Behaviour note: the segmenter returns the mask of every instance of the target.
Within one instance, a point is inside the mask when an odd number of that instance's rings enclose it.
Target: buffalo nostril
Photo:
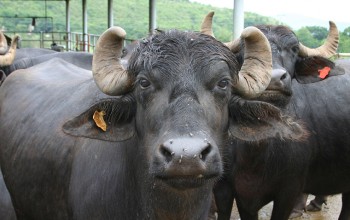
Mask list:
[[[165,146],[163,145],[161,145],[159,150],[161,155],[164,156],[165,160],[168,162],[170,162],[171,161],[173,156],[175,153],[173,152]]]
[[[209,155],[212,149],[212,147],[209,143],[208,146],[204,148],[204,150],[200,153],[199,158],[203,161],[205,161],[207,156]]]
[[[287,74],[288,73],[285,73],[281,76],[280,80],[283,81],[285,78],[286,80]]]
[[[273,69],[272,72],[272,76],[271,81],[274,82],[279,82],[285,79],[286,78],[288,73],[287,72],[285,69]]]

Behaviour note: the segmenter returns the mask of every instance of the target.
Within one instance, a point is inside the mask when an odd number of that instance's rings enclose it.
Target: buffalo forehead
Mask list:
[[[211,37],[190,32],[169,31],[155,35],[148,39],[144,40],[135,51],[130,59],[129,72],[130,72],[136,75],[142,70],[150,71],[156,68],[165,72],[173,71],[177,74],[180,72],[193,72],[192,69],[201,69],[216,61],[224,60],[231,66],[236,64],[236,61],[229,50],[220,43]]]

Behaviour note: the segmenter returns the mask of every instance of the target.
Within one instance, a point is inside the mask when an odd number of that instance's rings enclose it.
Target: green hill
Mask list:
[[[215,10],[215,14],[213,27],[216,38],[225,42],[230,41],[232,37],[233,21],[233,11],[229,9],[218,8],[202,4],[189,2],[189,0],[156,0],[157,16],[157,27],[160,29],[170,29],[193,30],[198,31],[202,20],[207,13]],[[8,31],[22,32],[26,32],[30,23],[32,22],[32,17],[48,17],[48,19],[40,18],[36,18],[36,27],[34,32],[65,32],[65,1],[20,1],[0,0],[0,30],[4,29]],[[123,27],[126,30],[128,39],[139,39],[148,35],[148,0],[115,0],[113,4],[114,20],[114,25]],[[87,0],[88,18],[88,33],[99,35],[107,29],[107,0]],[[308,46],[313,47],[321,45],[324,40],[315,37],[320,32],[319,28],[311,27],[304,27],[294,31],[303,43]],[[71,18],[71,32],[82,32],[82,0],[70,0]],[[245,26],[261,24],[282,24],[274,18],[259,15],[254,13],[245,12]],[[341,33],[338,52],[350,52],[350,26]],[[321,31],[327,34],[328,30],[324,27]]]
[[[191,3],[187,0],[156,0],[157,16],[157,27],[160,29],[170,29],[175,28],[183,30],[199,30],[200,24],[205,15],[210,11],[215,11],[214,26],[215,35],[219,40],[228,41],[232,38],[232,28],[233,24],[232,19],[232,10],[228,9],[217,8],[196,3]],[[50,17],[53,19],[36,18],[36,31],[65,31],[65,1],[47,1],[47,12],[45,15],[45,1],[0,1],[0,16],[19,17]],[[129,39],[138,39],[147,36],[148,32],[148,0],[119,0],[113,2],[114,21],[114,25],[123,27],[126,31]],[[92,34],[101,34],[107,27],[107,0],[87,1],[88,17],[88,32]],[[0,18],[0,29],[3,25],[7,31],[27,31],[28,27],[32,20],[31,18]],[[73,0],[70,2],[71,14],[71,32],[82,32],[82,11],[81,0]],[[262,24],[278,24],[279,22],[273,18],[261,16],[257,14],[247,12],[245,15],[247,25]],[[53,28],[51,23],[53,20]]]

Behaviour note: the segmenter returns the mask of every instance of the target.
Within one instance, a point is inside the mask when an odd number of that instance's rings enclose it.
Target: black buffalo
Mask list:
[[[46,51],[51,51],[46,49],[40,49],[43,50],[43,54],[41,54],[37,56],[32,56],[30,55],[17,60],[17,57],[15,60],[11,65],[7,67],[8,72],[4,74],[8,75],[14,71],[20,69],[24,69],[41,63],[54,58],[59,58],[79,67],[84,69],[91,70],[92,68],[92,59],[93,55],[91,53],[81,52],[62,52],[46,53]],[[25,48],[22,49],[17,49],[17,54],[22,52]],[[27,49],[33,49],[38,50],[38,48],[26,48]]]
[[[11,43],[10,47],[9,49],[6,43],[6,39],[0,31],[0,68],[5,74],[7,76],[14,71],[18,69],[24,69],[38,64],[54,58],[60,58],[79,67],[89,70],[93,69],[92,68],[92,54],[83,52],[64,52],[62,53],[47,49],[39,48],[16,48],[18,41],[18,36],[15,36]]]
[[[39,48],[18,48],[18,44],[20,39],[19,35],[14,35],[12,39],[8,40],[9,37],[5,35],[0,31],[0,67],[5,66],[11,65],[14,61],[19,60],[23,58],[33,57],[50,54],[53,53],[57,53],[56,51],[47,49]]]
[[[60,58],[68,62],[84,69],[91,70],[92,68],[92,59],[93,55],[91,53],[81,52],[63,52],[61,53],[53,50],[40,48],[21,48],[19,49],[16,47],[19,39],[16,35],[8,46],[9,42],[5,36],[0,32],[0,72],[0,85],[9,74],[16,70],[28,68],[32,66],[36,65],[54,58]],[[121,62],[124,67],[127,63],[127,60],[130,58],[132,50],[136,47],[138,40],[126,45],[123,49],[122,58]]]
[[[19,48],[21,49],[16,49],[10,54],[8,49],[6,53],[0,55],[0,71],[2,71],[0,76],[0,85],[9,74],[16,70],[28,68],[32,66],[36,65],[54,58],[60,58],[68,62],[84,69],[91,70],[92,68],[92,59],[93,55],[91,53],[81,52],[57,52],[53,50],[38,48]],[[122,55],[122,64],[125,66],[131,54],[132,50],[136,47],[137,41],[134,41],[124,47]],[[11,59],[7,58],[5,63],[5,56],[10,56],[8,55],[12,54]],[[2,59],[4,60],[2,63],[1,60]]]
[[[290,118],[279,113],[278,108],[249,101],[250,98],[258,96],[269,83],[272,64],[271,51],[266,39],[260,31],[252,27],[245,30],[242,35],[246,42],[246,61],[240,66],[230,50],[212,37],[197,33],[172,30],[158,33],[140,42],[130,58],[127,69],[123,68],[120,59],[125,31],[115,26],[106,32],[99,38],[93,59],[92,73],[60,59],[53,59],[26,69],[15,71],[8,77],[0,88],[0,162],[6,183],[19,219],[206,219],[211,200],[212,186],[222,176],[229,133],[240,135],[246,131],[255,131],[260,133],[246,132],[246,138],[263,139],[279,134],[286,138],[296,138],[304,135],[304,129]]]
[[[270,201],[274,202],[271,219],[276,220],[287,219],[295,204],[303,192],[319,195],[335,194],[342,193],[343,205],[339,220],[350,220],[350,94],[350,61],[339,61],[335,63],[325,58],[334,54],[338,44],[338,31],[334,23],[330,21],[330,32],[326,41],[323,45],[315,49],[308,48],[301,44],[294,33],[288,27],[265,25],[257,26],[268,39],[271,46],[273,61],[272,79],[266,90],[253,100],[259,103],[270,104],[282,109],[284,113],[293,116],[304,124],[310,135],[303,141],[292,141],[281,138],[274,138],[263,141],[239,144],[247,138],[243,135],[238,139],[232,136],[231,143],[231,160],[228,164],[226,176],[217,185],[215,189],[217,205],[220,219],[229,219],[234,197],[236,201],[241,219],[258,219],[258,210]],[[244,42],[238,40],[226,44],[237,56],[239,61],[246,55],[240,48],[245,48]],[[210,13],[204,22],[202,32],[212,36],[211,25],[213,13]]]

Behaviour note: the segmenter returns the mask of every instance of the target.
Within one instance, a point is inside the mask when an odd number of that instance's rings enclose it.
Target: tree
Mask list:
[[[296,34],[300,42],[306,46],[313,48],[315,48],[321,45],[322,44],[319,40],[315,39],[313,35],[309,30],[307,27],[303,27],[296,31]]]
[[[326,28],[318,26],[307,26],[306,28],[309,30],[313,37],[319,41],[321,41],[326,38],[328,34],[328,30]]]
[[[347,27],[344,31],[340,33],[340,40],[338,50],[341,53],[350,53],[350,26],[348,27]]]

